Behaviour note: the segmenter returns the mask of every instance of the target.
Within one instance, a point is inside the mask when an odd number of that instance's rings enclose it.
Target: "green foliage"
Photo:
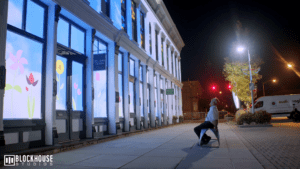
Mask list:
[[[237,124],[240,125],[242,125],[245,121],[245,123],[250,124],[252,122],[256,122],[257,124],[270,123],[271,119],[271,114],[266,112],[267,111],[258,111],[253,114],[251,113],[247,113],[241,114],[237,120]]]
[[[172,120],[177,120],[179,118],[176,116],[171,117],[174,119]]]
[[[246,111],[242,110],[238,110],[235,115],[236,119],[236,122],[241,115],[246,113]]]
[[[250,103],[251,101],[251,92],[249,88],[250,77],[249,68],[248,62],[242,62],[236,61],[234,62],[229,60],[229,58],[225,58],[225,63],[224,67],[223,72],[224,75],[226,80],[230,82],[231,86],[231,91],[233,91],[241,101],[247,102]],[[251,69],[254,69],[254,71],[251,71],[252,77],[252,83],[255,83],[263,77],[257,73],[260,68],[260,65],[263,63],[261,59],[257,58],[251,64]]]
[[[183,120],[184,118],[181,114],[179,117],[179,120]]]

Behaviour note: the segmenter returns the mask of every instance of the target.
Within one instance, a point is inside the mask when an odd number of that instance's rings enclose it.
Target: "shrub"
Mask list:
[[[270,113],[268,113],[265,111],[257,111],[257,113],[256,111],[254,115],[255,117],[255,122],[258,123],[262,124],[263,123],[270,123],[271,119],[271,117],[272,117]]]
[[[181,121],[185,118],[181,115],[179,117],[180,122]]]
[[[176,116],[171,117],[174,119],[172,120],[177,120],[179,118]]]
[[[245,113],[241,115],[240,116],[237,120],[237,124],[240,125],[244,124],[243,123],[243,122],[247,122],[245,123],[250,124],[252,122],[254,122],[254,117],[252,113]]]
[[[224,117],[233,117],[235,116],[231,114],[228,114],[224,115]]]
[[[242,110],[238,110],[235,115],[236,119],[234,120],[238,121],[238,119],[241,115],[246,113],[246,111]]]

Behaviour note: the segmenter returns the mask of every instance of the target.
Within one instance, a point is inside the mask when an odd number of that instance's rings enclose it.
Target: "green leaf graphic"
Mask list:
[[[13,89],[14,89],[20,93],[22,93],[22,90],[20,86],[18,85],[14,86]]]
[[[56,77],[57,82],[59,82],[59,80],[57,76]]]
[[[31,118],[33,118],[35,105],[35,98],[33,98],[33,104],[32,109]]]
[[[27,102],[28,109],[28,113],[30,119],[31,110],[30,112],[30,106],[29,95],[28,98],[28,104]]]
[[[76,103],[73,97],[72,96],[72,101],[74,109],[75,111],[76,109]]]
[[[5,90],[9,90],[13,88],[12,87],[10,84],[6,84],[5,89]]]
[[[56,100],[59,100],[59,98],[60,97],[56,96]]]

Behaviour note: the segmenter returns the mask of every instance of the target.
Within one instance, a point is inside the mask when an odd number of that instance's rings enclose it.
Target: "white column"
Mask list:
[[[56,5],[50,5],[48,8],[47,39],[47,54],[46,60],[47,64],[46,69],[46,80],[45,113],[45,121],[46,125],[45,134],[45,144],[48,145],[52,145],[57,143],[56,141],[58,137],[57,133],[56,122],[56,96],[54,92],[54,87],[56,91],[57,90],[53,84],[53,82],[57,84],[56,79],[56,64],[57,42],[57,27],[59,20],[59,15],[61,8],[60,6]]]
[[[8,0],[1,0],[0,3],[0,46],[0,66],[3,71],[5,70],[6,63],[5,59],[6,43],[7,24],[8,12]],[[0,146],[5,146],[4,130],[3,125],[3,113],[4,101],[4,97],[5,89],[4,91],[5,83],[5,78],[3,76],[7,75],[3,72],[3,75],[1,71],[0,74],[0,83],[2,88],[0,90],[0,133]],[[52,133],[52,129],[51,127],[51,131]],[[1,155],[2,157],[2,153],[1,151]],[[1,79],[4,78],[3,80]]]
[[[182,82],[182,78],[181,65],[181,59],[179,59],[179,67],[178,65],[179,69],[179,81]]]
[[[91,29],[87,29],[86,38],[86,53],[88,58],[86,64],[86,138],[92,138],[93,136],[92,129],[94,120],[93,109],[93,99],[92,97],[93,93],[92,87],[93,89],[93,36],[94,36],[96,31],[95,30],[90,28]]]
[[[107,56],[108,61],[107,65],[108,77],[107,89],[108,95],[107,93],[108,112],[108,121],[109,119],[108,126],[108,130],[109,134],[113,135],[116,134],[116,120],[115,122],[116,117],[115,100],[116,100],[115,95],[115,56],[114,58],[115,50],[115,45],[113,42],[108,44],[108,58]]]
[[[129,94],[128,92],[129,86],[129,72],[128,67],[129,57],[129,53],[124,53],[123,63],[124,61],[123,68],[123,94],[124,94],[123,98],[124,102],[124,125],[123,127],[125,132],[128,132],[129,130],[129,96],[128,98]]]
[[[141,66],[143,67],[143,73],[142,71],[143,75],[142,76],[144,77],[143,82],[143,103],[144,107],[143,105],[144,109],[144,128],[148,128],[148,120],[149,122],[148,116],[147,101],[147,94],[148,96],[147,89],[147,76],[146,74],[147,70],[147,66],[145,65]]]
[[[136,76],[135,81],[135,117],[137,121],[136,128],[136,129],[140,130],[141,129],[140,126],[141,117],[140,106],[140,74],[139,72],[140,68],[139,64],[140,66],[140,61],[136,60],[135,61],[135,78]]]
[[[167,48],[168,52],[168,57],[169,63],[168,61],[169,66],[169,70],[168,70],[170,74],[172,69],[171,64],[171,58],[172,60],[171,51],[171,46],[170,44],[168,50]]]
[[[167,119],[168,121],[167,116],[167,98],[166,91],[167,87],[166,84],[166,80],[164,77],[162,81],[163,81],[163,91],[164,89],[163,98],[163,113],[164,111],[163,118],[163,123],[166,127],[167,123]]]
[[[119,88],[118,85],[119,87],[118,74],[118,63],[119,65],[118,60],[119,50],[119,46],[116,42],[115,44],[115,51],[114,55],[115,59],[115,76],[114,74],[115,80],[115,91],[119,93],[120,94]],[[115,107],[116,111],[115,112],[115,116],[116,126],[117,128],[120,127],[119,124],[120,120],[119,122],[119,102],[115,102]],[[119,101],[119,98],[115,98],[118,99]]]
[[[157,84],[157,109],[158,113],[157,111],[158,117],[158,125],[161,126],[161,112],[162,114],[161,109],[161,98],[160,100],[161,96],[160,97],[161,93],[161,89],[160,82],[160,77],[161,75],[157,73],[156,79],[158,80],[156,80]]]
[[[149,18],[148,20],[149,16],[148,18],[149,14],[148,16],[146,12],[145,15],[145,20],[144,18],[145,26],[144,24],[145,37],[145,50],[149,57],[150,55],[150,51],[149,44],[150,46],[149,41],[150,41],[149,36]]]

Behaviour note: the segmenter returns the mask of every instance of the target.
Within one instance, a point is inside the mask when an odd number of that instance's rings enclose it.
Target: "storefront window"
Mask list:
[[[134,76],[134,69],[135,61],[131,59],[130,60],[130,75],[133,76]]]
[[[144,111],[143,106],[144,108],[143,101],[143,85],[144,84],[140,83],[140,108],[141,116],[144,116]]]
[[[72,107],[74,111],[83,111],[83,95],[82,93],[83,89],[83,65],[78,63],[74,61],[72,61],[72,97]]]
[[[69,23],[64,20],[65,19],[60,18],[58,23],[57,34],[57,42],[67,47],[69,46]]]
[[[67,89],[66,85],[67,79],[67,59],[59,56],[57,54],[56,59],[56,72],[57,88],[56,105],[56,109],[59,110],[67,110],[66,103]]]
[[[71,29],[71,48],[83,54],[85,53],[84,50],[84,32],[80,30],[74,26],[72,24]]]
[[[42,70],[44,64],[43,59],[43,52],[45,44],[44,33],[43,29],[45,25],[44,18],[46,15],[46,6],[40,2],[25,1],[19,0],[9,0],[8,9],[8,20],[5,58],[6,62],[6,79],[4,101],[3,119],[41,119],[42,105],[42,98],[45,96],[44,89]],[[38,14],[40,16],[32,15],[32,13]],[[39,39],[35,36],[41,37]]]
[[[129,97],[130,101],[130,106],[129,104],[130,112],[133,113],[134,111],[134,104],[135,106],[134,101],[134,83],[133,82],[129,82],[129,93],[130,99]]]
[[[107,61],[107,44],[99,39],[100,38],[96,38],[94,42],[94,68],[93,75],[94,81],[93,79],[94,87],[94,97],[95,95],[94,102],[94,117],[107,117],[107,65],[106,67]]]

